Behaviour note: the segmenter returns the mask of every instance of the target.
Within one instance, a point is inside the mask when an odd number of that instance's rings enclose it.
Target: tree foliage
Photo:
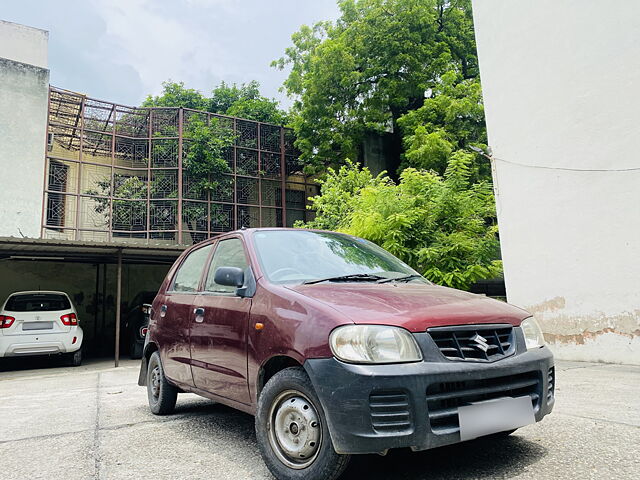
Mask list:
[[[475,146],[485,150],[487,142],[481,86],[478,78],[462,80],[459,74],[449,71],[443,75],[439,83],[425,100],[423,106],[407,113],[397,120],[403,134],[404,153],[400,169],[410,167],[433,170],[443,174],[452,156],[459,155],[470,155],[471,161],[472,179],[487,179],[491,176],[490,165],[484,158],[470,151],[468,146]]]
[[[470,0],[338,0],[341,17],[335,22],[320,22],[311,27],[304,26],[292,36],[293,45],[286,50],[285,56],[272,64],[278,68],[291,68],[283,87],[294,100],[292,124],[296,132],[298,146],[306,163],[318,169],[329,162],[335,164],[356,157],[365,132],[390,132],[398,138],[402,135],[397,122],[404,115],[423,106],[426,99],[441,93],[440,85],[445,77],[461,82],[476,78],[478,74]]]
[[[499,248],[495,220],[495,207],[490,183],[483,181],[471,183],[472,156],[459,152],[452,154],[443,176],[431,171],[406,168],[401,174],[397,184],[384,175],[373,177],[369,171],[350,162],[336,170],[330,168],[325,179],[320,181],[321,189],[319,195],[310,199],[317,214],[315,220],[300,226],[341,231],[371,240],[392,253],[438,284],[465,289],[478,280],[495,277],[501,273],[501,262],[495,259]]]
[[[212,90],[210,97],[205,96],[198,90],[186,88],[183,82],[174,82],[168,81],[163,83],[163,92],[157,96],[148,95],[142,105],[146,107],[181,107],[188,108],[264,122],[277,124],[281,125],[287,123],[287,114],[279,108],[279,104],[276,100],[265,97],[260,94],[260,85],[256,80],[239,86],[235,84],[230,85],[222,82]]]

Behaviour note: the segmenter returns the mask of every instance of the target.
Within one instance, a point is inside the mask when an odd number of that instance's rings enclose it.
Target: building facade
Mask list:
[[[607,8],[597,0],[473,0],[474,17],[489,139],[494,159],[494,183],[508,301],[535,313],[556,356],[565,359],[640,364],[640,164],[638,151],[640,98],[636,92],[640,80],[639,47],[640,5],[636,2],[617,2],[615,8]]]

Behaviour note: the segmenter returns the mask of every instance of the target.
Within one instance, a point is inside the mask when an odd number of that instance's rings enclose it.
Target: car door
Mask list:
[[[166,292],[154,306],[154,317],[157,323],[156,329],[161,358],[165,374],[170,379],[186,385],[193,385],[193,379],[191,370],[190,345],[191,307],[199,287],[203,271],[214,245],[207,245],[191,252],[186,256],[177,270]]]
[[[238,236],[222,240],[217,244],[206,275],[202,292],[195,297],[192,311],[191,334],[191,347],[192,369],[195,386],[206,391],[243,403],[250,403],[247,378],[247,347],[246,343],[251,299],[238,296],[235,288],[216,284],[214,280],[215,270],[220,267],[236,267],[246,270],[249,266],[243,242]]]

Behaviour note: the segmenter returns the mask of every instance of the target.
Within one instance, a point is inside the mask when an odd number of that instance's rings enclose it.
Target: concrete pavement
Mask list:
[[[261,460],[256,446],[252,417],[190,394],[180,394],[175,415],[157,418],[148,412],[145,389],[137,386],[138,361],[126,361],[116,370],[106,361],[92,362],[78,368],[67,367],[15,370],[16,362],[0,362],[0,476],[5,480],[106,479],[110,480],[135,478],[166,479],[272,479]],[[482,440],[420,453],[400,451],[381,457],[375,455],[355,457],[343,479],[493,479],[498,478],[543,479],[607,478],[640,479],[640,367],[598,364],[557,362],[557,401],[555,411],[541,423],[523,428],[510,437],[493,441]]]

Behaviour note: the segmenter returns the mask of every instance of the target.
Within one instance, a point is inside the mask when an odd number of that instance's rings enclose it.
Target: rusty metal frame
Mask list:
[[[305,197],[314,182],[302,174],[294,160],[289,166],[288,161],[297,154],[286,141],[292,132],[282,126],[184,108],[152,107],[133,107],[94,99],[71,91],[50,87],[46,143],[49,132],[53,133],[54,149],[46,151],[41,229],[41,237],[80,239],[92,238],[108,241],[124,240],[128,242],[190,244],[244,226],[239,212],[253,209],[257,215],[249,214],[250,226],[287,226],[287,211],[296,210],[298,217],[306,215],[306,211],[298,205],[287,206],[287,184],[296,184],[298,193],[304,188]],[[186,178],[183,169],[185,126],[194,115],[210,122],[214,117],[228,122],[236,136],[228,161],[232,170],[227,177],[234,183],[229,197],[216,197],[210,189],[196,198],[185,191]],[[65,201],[75,204],[74,220],[68,223],[65,213],[61,227],[50,224],[46,198],[49,193],[49,164],[52,159],[73,167],[77,175],[74,185],[59,193]],[[146,182],[143,195],[126,198],[117,197],[116,186],[123,178]],[[257,163],[255,175],[250,171],[239,171],[239,151],[254,152]],[[82,190],[84,185],[91,185],[91,172],[99,176],[100,169],[109,172],[98,184],[105,184],[108,177],[108,187],[102,191]],[[185,221],[186,207],[203,204],[203,215],[195,218],[195,225]],[[219,216],[220,208],[229,217],[224,227],[214,226],[214,205]],[[242,181],[256,187],[244,202],[238,192]],[[266,158],[273,162],[276,157],[280,163],[279,172],[263,172]],[[125,227],[114,220],[116,208],[130,215]],[[251,131],[250,145],[243,144],[239,136]],[[274,189],[268,201],[263,201],[263,191],[267,188]],[[160,223],[154,223],[154,217],[161,209],[165,215]],[[104,214],[104,224],[90,225],[94,216],[101,220]],[[98,203],[105,210],[96,215]],[[136,172],[145,172],[146,178],[138,177]],[[145,219],[139,225],[137,214]],[[270,220],[280,225],[266,225]],[[94,201],[83,202],[84,197]]]

